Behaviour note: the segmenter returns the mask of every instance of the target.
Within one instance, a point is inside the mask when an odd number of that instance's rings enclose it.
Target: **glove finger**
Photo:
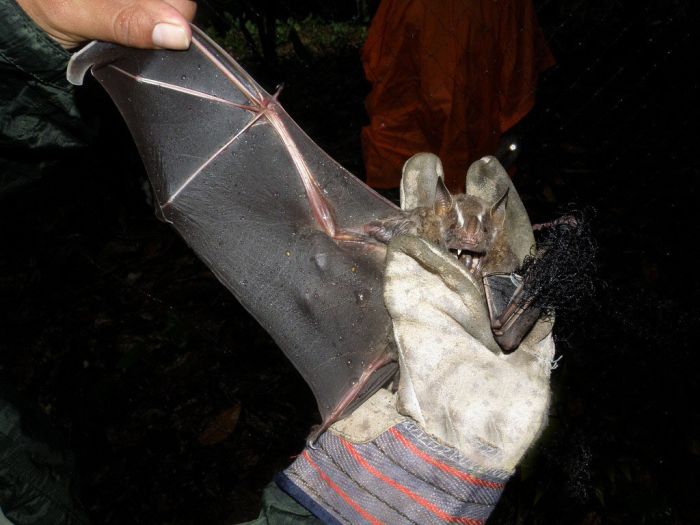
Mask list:
[[[400,196],[401,208],[404,210],[409,210],[421,207],[432,207],[435,201],[437,178],[444,178],[442,164],[440,160],[436,155],[429,153],[418,153],[410,158],[406,161],[403,168],[400,189]]]
[[[384,299],[388,310],[394,321],[426,325],[441,333],[454,332],[467,334],[494,353],[499,353],[500,349],[493,337],[483,292],[477,280],[449,254],[418,237],[405,235],[394,238],[390,243],[386,258]]]
[[[486,156],[471,164],[467,172],[466,183],[467,192],[481,199],[486,203],[493,204],[504,194],[506,185],[508,188],[508,200],[504,232],[507,237],[509,247],[521,263],[535,245],[535,241],[530,220],[523,204],[508,174],[495,157]]]

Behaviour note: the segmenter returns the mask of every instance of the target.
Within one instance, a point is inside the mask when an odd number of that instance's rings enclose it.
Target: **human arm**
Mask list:
[[[0,197],[32,180],[37,179],[68,152],[84,146],[89,143],[94,132],[93,126],[82,118],[77,109],[73,87],[65,79],[65,68],[70,55],[39,28],[14,0],[0,0],[0,17],[3,21],[4,30],[0,32]]]
[[[189,31],[186,21],[194,16],[194,3],[187,0],[179,0],[168,3],[155,0],[145,2],[56,0],[0,0],[0,18],[3,22],[3,29],[0,33],[0,196],[44,174],[48,168],[65,157],[67,153],[90,143],[96,132],[96,123],[85,119],[78,110],[73,86],[65,80],[65,71],[70,55],[66,49],[93,37],[145,46],[151,45],[153,28],[149,25],[161,20],[178,20]],[[164,11],[163,17],[156,16],[160,10]]]

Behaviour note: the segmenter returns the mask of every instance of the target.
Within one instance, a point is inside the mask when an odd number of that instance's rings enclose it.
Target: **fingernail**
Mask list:
[[[152,34],[152,41],[155,46],[160,48],[178,50],[183,50],[188,48],[190,44],[190,39],[186,31],[181,26],[163,22],[160,22],[154,28]]]

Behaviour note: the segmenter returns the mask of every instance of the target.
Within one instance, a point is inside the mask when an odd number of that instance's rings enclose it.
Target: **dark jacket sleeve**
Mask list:
[[[53,41],[35,24],[13,0],[0,0],[0,19],[2,23],[0,34],[0,195],[9,189],[41,175],[46,169],[65,156],[66,152],[85,145],[92,134],[91,128],[81,118],[76,105],[74,88],[65,80],[65,70],[70,54]]]
[[[279,488],[275,482],[271,482],[266,488],[263,495],[259,517],[255,520],[241,524],[239,525],[320,525],[322,522],[309,511],[298,503]]]

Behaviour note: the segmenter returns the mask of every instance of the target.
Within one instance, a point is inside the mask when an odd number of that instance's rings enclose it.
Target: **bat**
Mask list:
[[[158,217],[171,224],[218,278],[269,333],[312,388],[323,420],[310,439],[347,414],[395,376],[397,369],[391,321],[383,303],[382,278],[386,240],[417,225],[414,233],[431,236],[454,251],[466,249],[456,241],[460,228],[479,230],[472,219],[482,212],[490,214],[481,227],[498,225],[497,234],[484,243],[484,251],[472,250],[472,273],[488,268],[494,246],[503,245],[515,260],[523,260],[534,243],[531,226],[520,200],[502,168],[487,157],[467,172],[471,198],[455,197],[450,205],[434,177],[417,165],[434,160],[420,157],[405,169],[407,209],[402,210],[369,188],[329,157],[295,123],[279,105],[279,92],[269,95],[231,57],[194,25],[192,43],[188,51],[140,50],[94,41],[72,56],[66,73],[70,82],[80,86],[88,69],[107,91],[125,119],[141,155],[154,191]],[[439,237],[460,212],[467,222],[452,228],[455,238]],[[474,278],[474,299],[483,302],[483,285]],[[492,341],[488,345],[496,352],[499,343]]]
[[[387,244],[397,234],[407,233],[421,237],[450,252],[483,284],[493,336],[503,352],[514,351],[539,318],[542,311],[541,305],[533,306],[534,294],[518,271],[524,258],[529,257],[523,250],[533,250],[535,244],[532,232],[524,223],[514,219],[526,217],[524,208],[503,167],[495,157],[485,157],[473,164],[466,176],[466,194],[451,195],[444,183],[439,159],[433,155],[422,153],[406,161],[401,188],[403,214],[387,219],[378,220],[361,227],[360,232]],[[508,198],[512,191],[514,195],[514,215],[508,216]],[[419,200],[407,201],[408,195],[420,195]],[[406,174],[415,173],[413,181]]]
[[[435,196],[432,205],[412,208],[398,216],[387,219],[374,221],[361,227],[359,233],[385,243],[400,234],[412,234],[423,238],[453,253],[458,260],[470,271],[477,274],[491,272],[504,269],[514,269],[517,265],[516,257],[504,241],[503,228],[508,191],[507,186],[496,202],[490,206],[480,198],[466,193],[453,196],[446,187],[442,178],[436,180]]]

